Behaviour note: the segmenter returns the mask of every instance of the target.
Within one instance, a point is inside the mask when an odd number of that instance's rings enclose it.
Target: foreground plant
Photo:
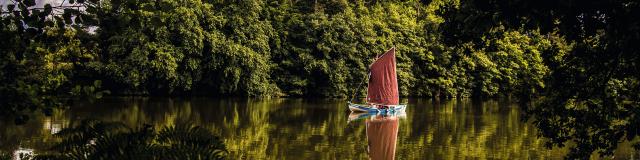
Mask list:
[[[73,128],[65,129],[55,135],[62,138],[62,141],[54,146],[46,153],[35,156],[35,159],[75,159],[79,160],[88,159],[133,159],[144,160],[148,159],[152,160],[159,159],[224,159],[228,153],[224,144],[221,139],[204,128],[184,124],[163,127],[160,131],[156,131],[151,125],[145,125],[134,129],[117,122],[103,122],[95,120],[84,120],[80,124]]]

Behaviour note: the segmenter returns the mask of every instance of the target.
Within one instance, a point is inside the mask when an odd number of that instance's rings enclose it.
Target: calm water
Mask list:
[[[265,100],[188,98],[108,98],[94,102],[79,103],[67,110],[56,112],[52,117],[36,116],[26,125],[18,126],[5,122],[0,122],[0,150],[9,151],[33,149],[37,152],[60,140],[51,135],[61,129],[87,118],[122,122],[130,126],[137,126],[144,123],[152,124],[158,127],[185,122],[193,123],[208,128],[223,138],[230,153],[230,159],[367,159],[371,156],[378,157],[395,157],[395,159],[561,159],[568,149],[559,149],[549,150],[544,147],[544,140],[537,138],[535,126],[519,121],[521,117],[518,106],[507,101],[493,101],[475,102],[464,100],[435,102],[430,100],[406,100],[408,104],[406,115],[398,117],[370,117],[354,121],[348,122],[350,114],[343,100],[321,100],[275,99]],[[616,152],[615,159],[637,159],[639,155],[624,142]]]

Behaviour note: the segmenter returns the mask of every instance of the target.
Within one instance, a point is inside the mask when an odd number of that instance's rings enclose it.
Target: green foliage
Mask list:
[[[168,126],[163,128],[159,131],[155,131],[153,127],[149,125],[145,125],[136,129],[132,129],[127,127],[121,123],[107,122],[103,122],[95,120],[83,120],[76,127],[64,129],[55,135],[62,138],[62,142],[55,145],[49,153],[38,155],[34,159],[224,159],[227,154],[226,147],[220,139],[209,131],[205,129],[184,124],[175,126]]]
[[[29,118],[29,114],[35,111],[41,111],[48,115],[53,108],[64,106],[71,98],[80,94],[71,95],[69,92],[73,86],[83,86],[98,82],[98,85],[92,85],[90,91],[100,91],[99,80],[82,78],[88,73],[85,69],[86,63],[95,60],[96,53],[91,44],[81,40],[86,34],[78,22],[68,22],[60,21],[62,15],[52,15],[52,7],[48,5],[42,10],[28,8],[35,5],[35,1],[17,1],[14,6],[7,7],[11,12],[4,13],[0,18],[0,35],[3,39],[0,44],[0,115],[3,120],[14,119],[17,124],[25,123]],[[73,9],[65,9],[65,16],[72,16],[81,17],[85,15]],[[94,94],[87,92],[83,92],[87,94]]]
[[[71,15],[80,15],[87,26],[96,25],[95,34],[81,34],[69,35],[68,43],[55,45],[69,47],[73,50],[62,49],[53,56],[61,57],[86,57],[79,69],[55,68],[69,74],[48,76],[47,81],[52,84],[63,84],[69,80],[78,78],[101,80],[105,87],[117,94],[203,94],[245,96],[289,96],[344,97],[355,92],[364,95],[365,89],[356,85],[368,76],[368,67],[375,57],[393,46],[397,47],[398,73],[401,96],[453,97],[488,96],[535,93],[542,88],[541,79],[549,73],[541,60],[541,53],[551,49],[549,45],[551,40],[536,31],[497,29],[481,43],[460,43],[453,45],[448,44],[442,27],[448,17],[444,14],[460,5],[457,1],[438,0],[429,2],[415,1],[354,2],[330,1],[301,2],[288,0],[274,1],[248,1],[244,2],[184,0],[180,1],[116,0],[90,3],[86,13],[68,10],[56,22],[64,22]]]
[[[620,139],[632,140],[638,136],[640,111],[638,48],[633,42],[640,41],[638,22],[638,3],[631,1],[501,1],[452,0],[364,1],[325,0],[313,1],[277,0],[273,1],[181,0],[129,0],[85,1],[77,0],[72,2],[86,6],[85,11],[67,8],[59,15],[51,15],[55,7],[48,5],[39,10],[29,9],[35,1],[19,1],[0,16],[0,93],[0,116],[13,118],[19,124],[29,119],[27,114],[37,110],[48,112],[53,107],[62,106],[75,97],[101,97],[109,92],[101,91],[101,85],[119,95],[140,94],[197,94],[265,97],[278,96],[342,97],[355,93],[364,96],[365,89],[356,85],[366,79],[369,65],[377,55],[392,47],[397,47],[398,76],[401,95],[441,98],[515,96],[527,101],[541,96],[541,102],[527,108],[544,137],[551,138],[550,145],[562,146],[570,140],[578,146],[569,157],[584,157],[595,151],[610,155]]]
[[[553,1],[549,0],[535,1],[481,1],[469,0],[462,2],[457,11],[448,13],[449,21],[447,25],[451,29],[445,33],[451,37],[450,42],[454,43],[464,41],[482,42],[481,36],[498,26],[506,26],[512,28],[539,29],[543,33],[557,34],[550,43],[551,51],[542,52],[542,58],[550,69],[549,74],[545,81],[541,100],[526,109],[533,122],[540,130],[541,135],[550,139],[548,146],[563,146],[569,142],[575,144],[567,158],[572,159],[586,159],[595,151],[604,156],[612,155],[619,142],[626,140],[637,143],[640,128],[638,124],[640,115],[640,68],[638,64],[640,48],[634,44],[640,40],[640,35],[634,34],[639,32],[640,28],[636,22],[640,20],[638,16],[640,4],[634,1]]]
[[[471,49],[472,54],[468,55],[471,60],[467,65],[469,65],[473,78],[472,85],[476,94],[492,96],[501,93],[517,93],[520,95],[533,96],[539,93],[544,87],[544,78],[548,75],[549,71],[542,58],[541,53],[550,50],[550,41],[535,31],[528,31],[528,33],[522,33],[518,31],[493,31],[489,34],[499,34],[497,35],[488,35],[478,49]]]
[[[0,151],[0,160],[10,160],[12,159],[10,154],[2,151]]]
[[[266,21],[262,20],[259,16],[261,10],[259,2],[249,1],[240,3],[220,2],[211,3],[193,0],[177,1],[148,1],[127,0],[123,1],[109,1],[107,7],[101,8],[98,20],[101,24],[97,33],[101,37],[102,55],[101,63],[94,68],[101,76],[106,78],[108,88],[118,88],[118,93],[133,94],[162,94],[189,93],[196,91],[212,94],[219,94],[259,96],[272,92],[278,89],[269,82],[271,64],[269,62],[269,40],[271,29]]]
[[[189,157],[186,159],[196,159],[202,157],[202,159],[222,159],[226,156],[227,152],[226,148],[222,141],[217,137],[212,135],[210,131],[200,127],[191,127],[187,125],[180,125],[173,127],[165,127],[158,133],[157,138],[158,143],[165,145],[172,146],[172,147],[162,149],[162,153],[168,155],[163,157],[175,157],[176,159],[180,159],[184,157]]]

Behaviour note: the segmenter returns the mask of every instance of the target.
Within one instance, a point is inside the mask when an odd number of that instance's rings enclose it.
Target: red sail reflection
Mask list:
[[[375,160],[391,160],[395,159],[395,152],[397,139],[398,127],[399,122],[398,117],[394,116],[387,117],[381,116],[375,116],[374,118],[366,120],[366,129],[368,141],[368,150],[370,159]]]

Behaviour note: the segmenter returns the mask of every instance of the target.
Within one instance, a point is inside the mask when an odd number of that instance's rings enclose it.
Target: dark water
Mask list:
[[[567,149],[559,149],[549,150],[544,147],[544,140],[537,137],[536,128],[528,123],[520,121],[521,115],[516,104],[506,101],[495,101],[474,102],[467,100],[459,100],[438,102],[416,99],[405,100],[408,104],[406,115],[398,117],[369,117],[355,121],[348,122],[350,114],[344,101],[336,100],[271,99],[265,100],[245,99],[165,98],[109,98],[94,102],[79,103],[67,110],[55,112],[52,117],[36,116],[26,125],[16,126],[7,122],[0,122],[0,150],[7,152],[26,151],[32,149],[37,153],[59,140],[51,134],[87,118],[121,122],[131,126],[138,126],[145,123],[159,127],[184,122],[190,122],[207,128],[223,138],[230,152],[229,159],[367,159],[371,156],[376,157],[395,157],[395,159],[560,159],[566,154]],[[615,159],[637,159],[638,156],[627,143],[623,143],[615,153]]]

